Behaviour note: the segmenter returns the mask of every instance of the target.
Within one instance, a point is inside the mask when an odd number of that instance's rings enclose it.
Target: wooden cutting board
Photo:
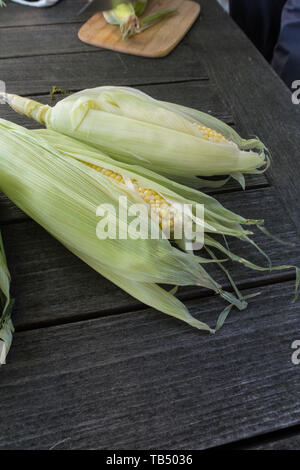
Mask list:
[[[171,16],[164,19],[154,26],[135,36],[123,41],[121,35],[119,26],[114,26],[107,23],[101,13],[97,13],[84,24],[79,31],[78,36],[80,40],[88,44],[124,53],[147,57],[161,57],[165,56],[172,51],[175,46],[180,42],[197,18],[200,12],[200,5],[191,0],[151,0],[143,16],[145,16],[158,10],[169,8],[178,8],[178,12]]]

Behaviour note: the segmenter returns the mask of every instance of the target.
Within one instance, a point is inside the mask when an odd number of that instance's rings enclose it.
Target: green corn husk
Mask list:
[[[11,313],[13,302],[10,296],[10,275],[8,270],[2,238],[0,232],[0,365],[5,364],[7,355],[11,346],[14,329],[11,318]]]
[[[112,10],[104,11],[103,15],[108,24],[119,25],[122,35],[123,40],[140,33],[159,22],[166,17],[174,14],[177,10],[176,8],[161,10],[147,16],[140,20],[139,17],[144,11],[147,5],[147,0],[138,0],[128,4],[126,3],[120,4]]]
[[[268,154],[262,142],[257,139],[244,140],[229,126],[209,115],[192,109],[170,103],[154,100],[149,96],[135,89],[123,87],[100,87],[76,93],[63,99],[52,108],[34,101],[14,95],[6,95],[6,100],[16,111],[34,119],[51,129],[92,145],[116,159],[125,163],[136,164],[173,178],[185,181],[195,181],[195,176],[209,177],[216,175],[230,175],[244,185],[244,174],[253,174],[265,171],[269,164]],[[205,140],[198,126],[202,125],[210,128],[223,135],[228,140],[224,143],[216,143]],[[201,186],[214,186],[225,184],[226,180],[217,183],[202,179],[196,179]]]
[[[214,239],[214,235],[233,236],[257,246],[250,238],[252,232],[248,230],[251,225],[262,226],[262,220],[248,220],[226,209],[212,197],[179,184],[144,168],[115,161],[92,147],[54,131],[42,129],[30,131],[0,118],[0,188],[10,199],[80,258],[101,274],[144,303],[200,329],[213,332],[209,326],[192,317],[184,305],[174,295],[174,291],[168,291],[156,284],[169,284],[177,286],[196,285],[210,289],[241,310],[248,304],[236,287],[230,275],[226,272],[236,295],[223,291],[203,267],[204,263],[213,262],[220,263],[225,260],[200,258],[189,252],[182,251],[171,244],[169,239],[110,239],[100,240],[96,237],[97,207],[101,204],[117,205],[120,196],[126,195],[129,205],[144,202],[130,184],[121,185],[86,164],[93,164],[122,175],[125,181],[136,180],[139,186],[157,191],[169,204],[203,204],[205,208],[204,222],[196,218],[193,213],[189,214],[195,225],[204,227],[204,238],[205,248],[211,246],[224,252],[229,257],[253,269],[267,270],[272,269],[287,269],[292,266],[273,267],[259,267],[235,255]],[[127,223],[121,214],[117,214],[117,228]],[[174,241],[182,249],[190,240],[183,239]],[[229,311],[225,309],[218,326],[223,323]],[[151,216],[147,211],[141,216],[148,221]]]
[[[130,165],[123,164],[117,165],[114,161],[92,148],[75,140],[49,130],[38,130],[30,131],[4,120],[0,120],[0,188],[10,199],[80,258],[100,273],[143,302],[157,309],[181,319],[198,328],[212,331],[210,327],[191,317],[186,308],[173,294],[159,287],[157,283],[180,285],[199,285],[211,289],[242,310],[247,304],[235,298],[232,294],[224,292],[205,270],[202,265],[206,260],[184,252],[171,245],[170,241],[162,238],[158,240],[152,239],[127,240],[114,239],[98,240],[95,230],[98,221],[96,211],[99,204],[108,203],[116,205],[119,196],[126,195],[131,203],[142,202],[129,188],[124,188],[82,163],[87,162],[101,165],[108,169],[116,171],[129,178],[135,176],[142,185],[156,189],[169,200],[188,201],[168,188],[151,179],[152,172],[141,169],[139,175],[133,171]],[[216,225],[218,225],[218,212],[223,207],[211,198],[212,217],[208,217],[207,226],[214,219],[213,212],[216,205]],[[118,227],[125,221],[120,217],[117,221]],[[231,230],[224,226],[226,233]]]

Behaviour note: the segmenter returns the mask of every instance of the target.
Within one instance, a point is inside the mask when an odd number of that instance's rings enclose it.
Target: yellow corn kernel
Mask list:
[[[228,143],[233,144],[232,141],[227,140],[221,133],[219,133],[213,129],[207,127],[205,126],[199,125],[197,126],[201,132],[202,136],[205,140],[210,141],[214,143]]]
[[[171,230],[174,226],[174,218],[173,213],[174,212],[170,211],[171,205],[161,196],[155,191],[151,189],[142,187],[137,185],[137,181],[135,179],[131,179],[133,186],[140,197],[149,205],[151,209],[155,211],[159,217],[160,227],[164,230],[168,228],[168,226]],[[119,183],[124,184],[125,182],[121,175],[111,170],[107,170],[99,166],[92,164],[88,162],[83,162],[89,167],[118,182]]]

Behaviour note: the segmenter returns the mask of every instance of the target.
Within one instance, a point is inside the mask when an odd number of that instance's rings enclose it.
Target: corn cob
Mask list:
[[[128,4],[126,3],[120,4],[112,10],[104,11],[103,15],[108,24],[119,25],[122,35],[123,40],[140,33],[157,23],[166,17],[173,14],[178,10],[175,8],[162,10],[146,16],[141,21],[139,17],[144,11],[147,5],[147,0],[138,0]]]
[[[171,231],[174,226],[174,212],[170,204],[158,193],[152,189],[146,188],[139,186],[136,179],[129,179],[132,186],[137,192],[142,199],[148,204],[153,212],[157,214],[159,221],[160,228],[163,230],[168,228]],[[97,165],[91,163],[85,162],[88,166],[123,185],[127,184],[122,175],[111,170],[106,169]]]
[[[191,180],[196,176],[209,177],[215,175],[231,175],[244,185],[243,174],[253,174],[265,171],[269,164],[269,158],[263,143],[257,139],[244,140],[232,128],[210,115],[185,107],[155,100],[140,91],[124,87],[99,87],[74,94],[60,101],[52,108],[29,99],[7,94],[5,99],[16,111],[34,119],[49,128],[92,145],[116,159],[125,163],[136,164],[176,179]],[[199,181],[200,185],[208,186],[217,184],[204,180]]]

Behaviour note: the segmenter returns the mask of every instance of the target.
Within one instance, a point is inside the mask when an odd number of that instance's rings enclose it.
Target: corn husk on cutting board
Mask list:
[[[165,56],[172,51],[185,35],[191,27],[199,15],[201,6],[197,3],[189,0],[152,0],[147,7],[145,12],[142,17],[160,10],[171,8],[177,8],[178,10],[175,14],[164,19],[152,27],[133,37],[123,41],[119,27],[108,24],[104,18],[102,13],[97,13],[84,24],[79,31],[78,35],[79,39],[86,43],[96,46],[124,53],[147,57],[161,57]]]

